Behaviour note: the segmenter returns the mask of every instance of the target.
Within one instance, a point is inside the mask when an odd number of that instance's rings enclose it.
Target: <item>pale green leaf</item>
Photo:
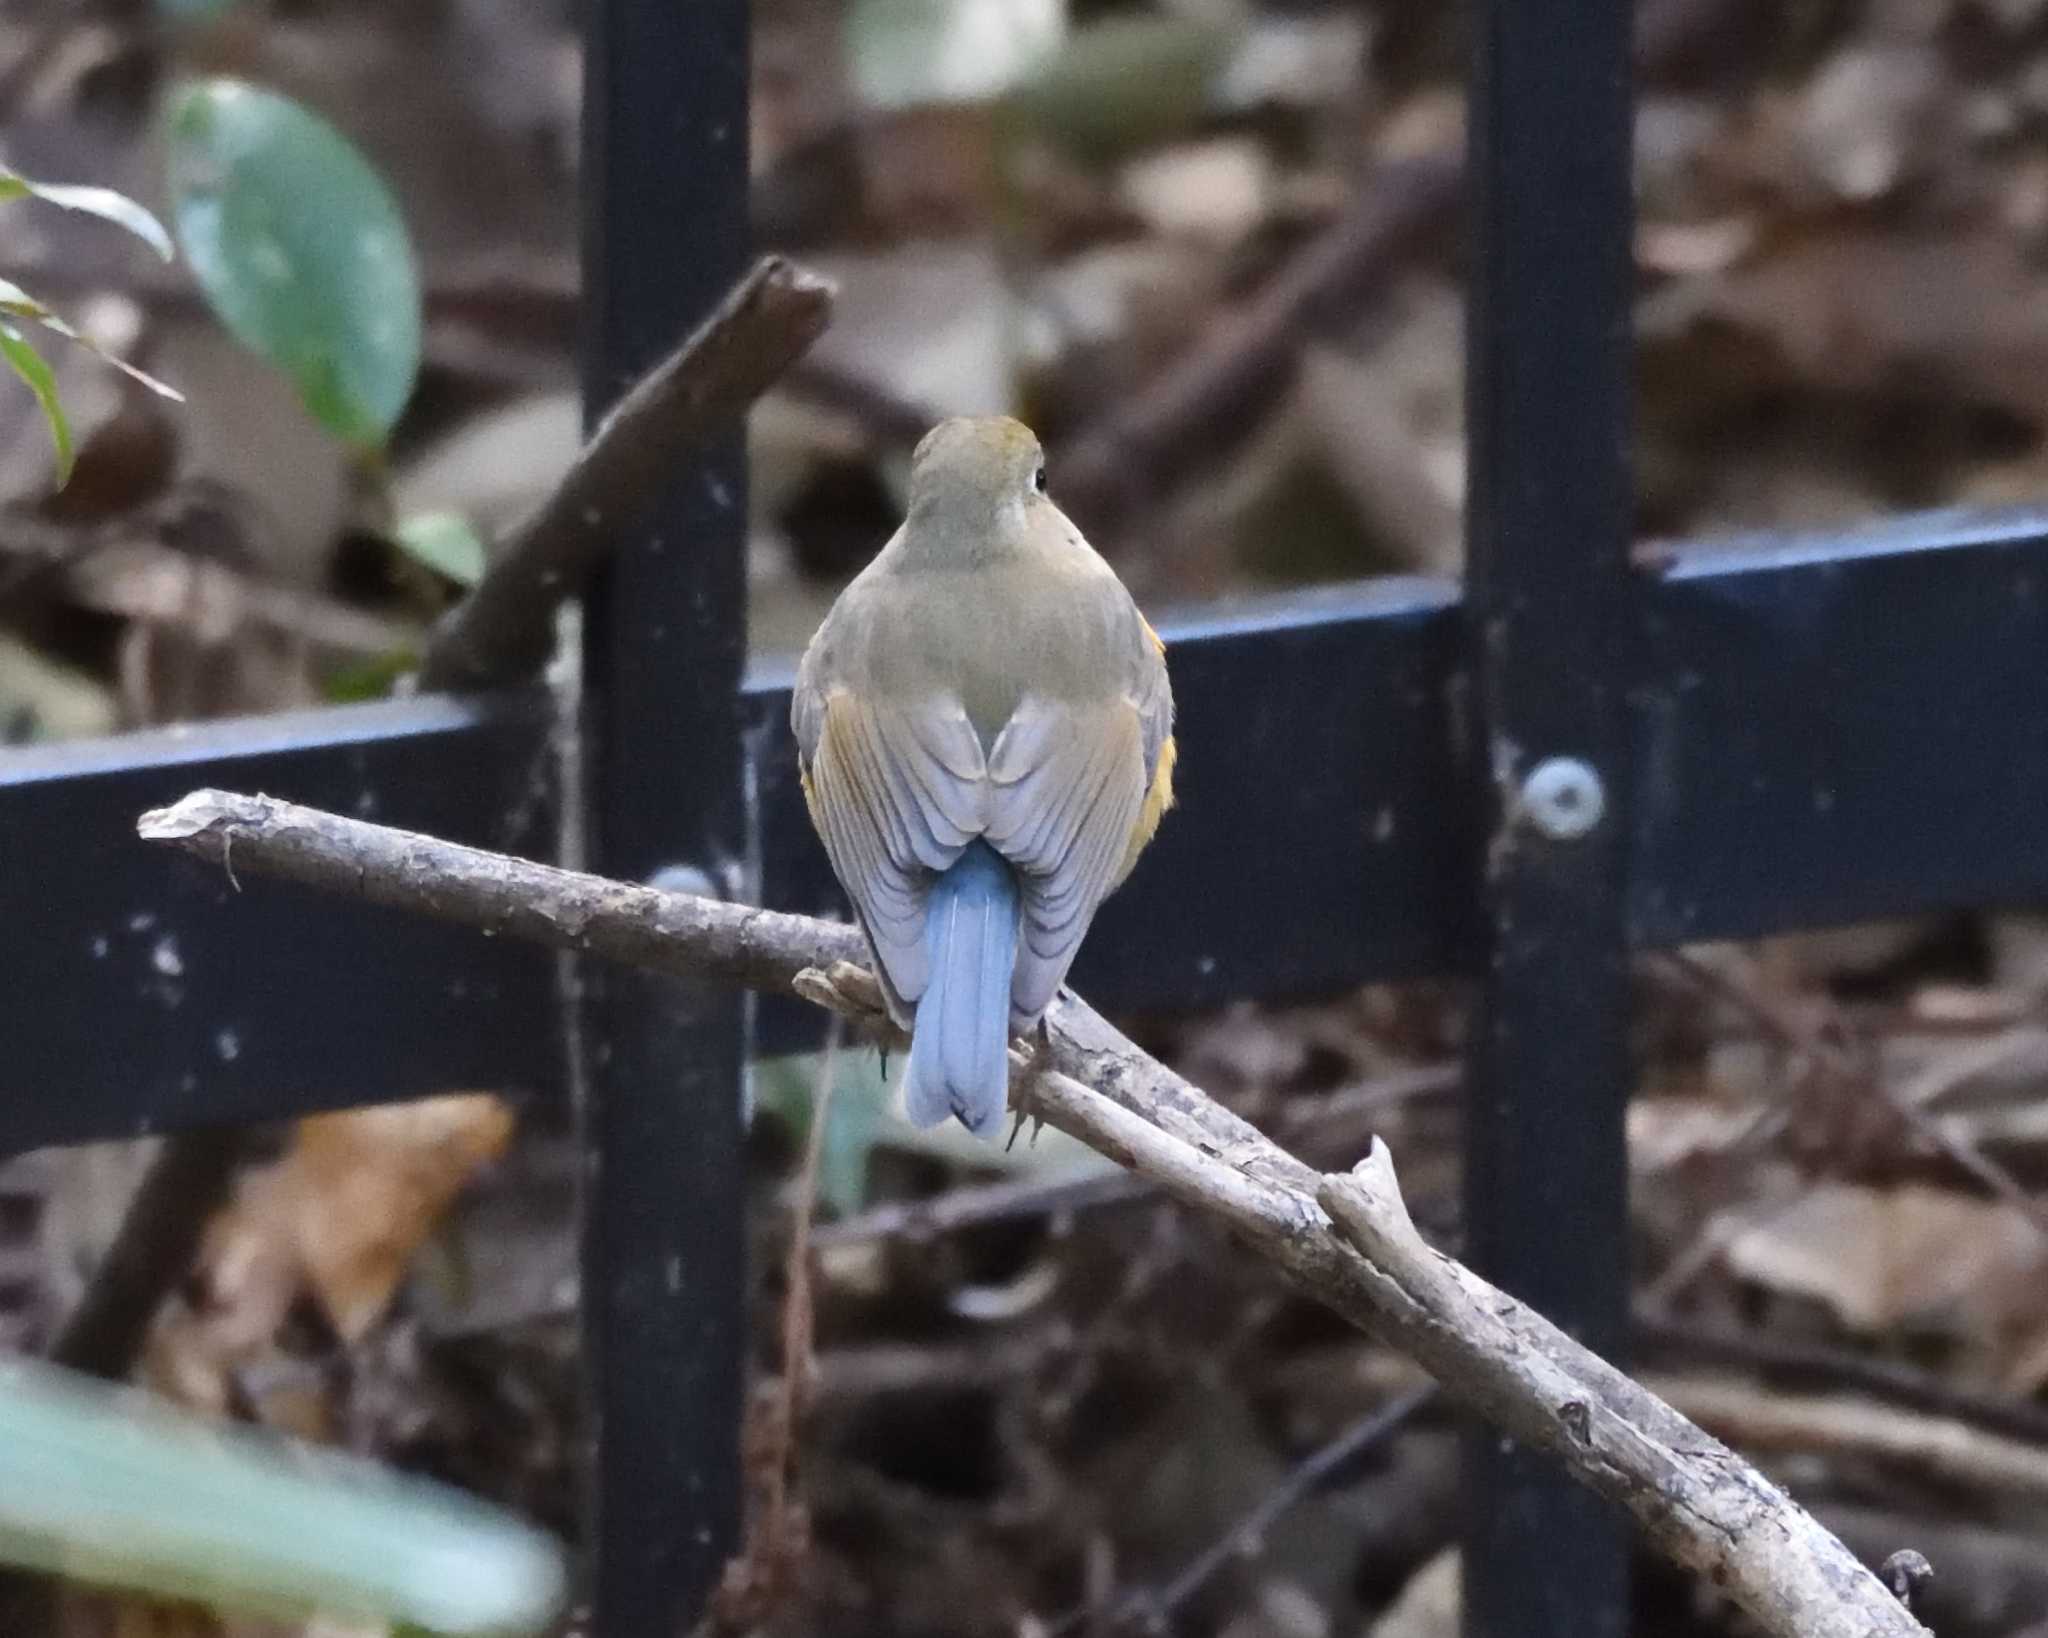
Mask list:
[[[172,259],[174,252],[170,235],[154,214],[132,199],[105,187],[39,183],[0,167],[0,202],[29,196],[68,210],[92,215],[122,227],[145,242],[164,260]]]
[[[166,383],[109,352],[96,341],[79,331],[26,291],[6,280],[0,278],[0,312],[12,317],[30,319],[84,348],[151,390],[173,401],[184,402],[183,394]]]
[[[408,649],[341,663],[324,675],[321,684],[321,698],[332,704],[361,703],[390,697],[399,679],[418,669],[419,655]]]
[[[876,1053],[839,1051],[835,1092],[829,1107],[817,1181],[818,1200],[834,1216],[844,1216],[858,1209],[865,1201],[870,1155],[885,1133],[890,1095]],[[757,1106],[785,1121],[799,1142],[807,1142],[824,1054],[775,1057],[758,1062],[753,1071]]]
[[[456,1635],[518,1635],[544,1629],[561,1607],[565,1585],[563,1558],[554,1541],[457,1492],[397,1476],[366,1462],[186,1417],[133,1390],[117,1390],[38,1362],[0,1360],[0,1561],[95,1583],[281,1617],[317,1612]]]
[[[51,316],[51,312],[41,301],[10,281],[0,279],[0,311],[10,316],[41,321]]]
[[[54,374],[47,363],[14,325],[0,322],[0,354],[34,395],[52,434],[57,457],[57,481],[59,488],[68,481],[75,459],[70,426],[58,395]]]
[[[411,557],[461,586],[474,587],[482,578],[486,564],[486,550],[481,538],[465,516],[452,510],[417,513],[402,520],[394,531],[398,542]]]
[[[286,372],[314,417],[351,445],[379,448],[410,398],[421,358],[422,300],[413,250],[396,203],[379,175],[335,128],[287,98],[231,80],[213,80],[182,88],[170,102],[168,158],[172,213],[178,239],[212,308],[235,336]]]
[[[1243,30],[1194,16],[1115,14],[1073,32],[1060,51],[1007,96],[1004,107],[1038,139],[1054,144],[1083,160],[1105,164],[1190,133],[1211,113],[1214,91]]]

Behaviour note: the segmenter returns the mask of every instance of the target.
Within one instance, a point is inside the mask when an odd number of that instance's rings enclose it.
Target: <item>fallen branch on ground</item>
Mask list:
[[[1012,1107],[1065,1132],[1156,1182],[1185,1205],[1223,1221],[1302,1289],[1424,1365],[1449,1394],[1522,1442],[1556,1456],[1580,1481],[1629,1511],[1656,1549],[1700,1574],[1778,1638],[1919,1638],[1925,1629],[1845,1547],[1741,1458],[1536,1314],[1424,1242],[1411,1223],[1383,1143],[1349,1175],[1319,1175],[1135,1046],[1078,998],[1063,994],[1036,1040],[1013,1047]],[[883,1016],[858,933],[849,926],[607,881],[261,797],[202,790],[139,820],[144,839],[170,842],[245,876],[260,872],[552,946],[668,972],[797,994],[872,1028]]]
[[[2048,1499],[2048,1452],[2036,1444],[2002,1437],[1949,1418],[1921,1415],[1853,1396],[1769,1392],[1738,1379],[1689,1373],[1653,1377],[1664,1396],[1696,1420],[1759,1452],[1820,1454],[1839,1461],[1885,1464],[1958,1489]]]
[[[1189,476],[1206,470],[1277,402],[1293,380],[1301,344],[1317,332],[1355,325],[1400,265],[1419,248],[1454,231],[1467,182],[1462,156],[1442,154],[1381,166],[1363,180],[1355,198],[1339,218],[1297,251],[1238,309],[1210,320],[1199,340],[1160,374],[1112,397],[1109,409],[1054,450],[1061,501],[1099,543],[1111,541],[1136,515]],[[1732,0],[1653,0],[1640,7],[1634,49],[1639,74],[1650,80],[1683,65],[1725,30]]]

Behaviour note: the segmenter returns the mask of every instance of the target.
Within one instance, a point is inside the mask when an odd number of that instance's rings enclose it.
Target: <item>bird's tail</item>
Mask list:
[[[976,1136],[991,1136],[1000,1128],[1007,1101],[1010,995],[1020,921],[1020,894],[1012,869],[985,841],[972,841],[932,887],[928,903],[925,933],[929,979],[917,1006],[905,1080],[906,1107],[912,1122],[921,1127],[936,1126],[953,1114]]]

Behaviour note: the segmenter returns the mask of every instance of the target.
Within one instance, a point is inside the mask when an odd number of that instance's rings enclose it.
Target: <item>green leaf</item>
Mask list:
[[[880,1071],[878,1054],[843,1049],[838,1055],[837,1083],[828,1114],[817,1182],[819,1201],[836,1217],[857,1210],[865,1201],[870,1158],[875,1145],[884,1137],[889,1105],[889,1089]],[[753,1067],[756,1106],[786,1122],[799,1144],[808,1141],[823,1054],[805,1054],[763,1059]]]
[[[452,510],[417,513],[400,522],[395,531],[397,541],[409,555],[429,568],[464,587],[474,587],[482,578],[487,563],[484,542],[465,516]]]
[[[232,80],[212,80],[183,88],[171,101],[167,165],[177,237],[212,308],[235,336],[291,377],[311,415],[358,448],[380,448],[411,394],[421,358],[422,299],[413,251],[396,203],[379,175],[332,126],[288,99]]]
[[[101,187],[38,183],[0,166],[0,203],[29,196],[64,209],[94,215],[124,228],[149,245],[163,259],[169,261],[174,253],[171,237],[162,224],[148,209],[114,190]]]
[[[454,1635],[531,1633],[546,1627],[562,1603],[565,1581],[561,1551],[551,1539],[455,1491],[395,1476],[369,1463],[176,1414],[164,1403],[25,1359],[0,1361],[0,1561],[107,1585],[280,1616],[320,1611]]]
[[[40,320],[51,316],[51,311],[41,301],[10,281],[0,279],[0,312],[5,312],[8,316]]]
[[[340,704],[360,703],[388,698],[400,678],[418,669],[419,655],[409,649],[340,664],[323,676],[320,695],[329,703]]]
[[[1005,98],[1006,111],[1038,137],[1086,161],[1106,164],[1192,132],[1210,111],[1213,89],[1243,31],[1194,16],[1112,15],[1074,32],[1059,52]]]
[[[0,312],[12,317],[31,319],[89,351],[151,390],[173,401],[184,402],[183,393],[107,351],[97,342],[77,330],[28,292],[6,280],[0,278]]]
[[[60,488],[68,481],[75,459],[70,427],[57,392],[54,374],[47,363],[12,323],[0,323],[0,354],[33,393],[51,431],[58,461],[57,481]]]

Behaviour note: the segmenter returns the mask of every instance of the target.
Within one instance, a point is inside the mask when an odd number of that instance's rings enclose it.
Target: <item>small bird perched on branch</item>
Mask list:
[[[1006,1109],[1009,1038],[1035,1028],[1054,997],[1102,900],[1127,876],[1172,801],[1173,706],[1162,644],[1112,570],[1047,496],[1043,451],[1028,427],[1000,418],[945,420],[914,451],[905,523],[835,603],[801,660],[791,714],[809,811],[870,944],[892,1017],[912,1034],[905,1086],[909,1117],[928,1128],[955,1114],[977,1136],[993,1135]]]

